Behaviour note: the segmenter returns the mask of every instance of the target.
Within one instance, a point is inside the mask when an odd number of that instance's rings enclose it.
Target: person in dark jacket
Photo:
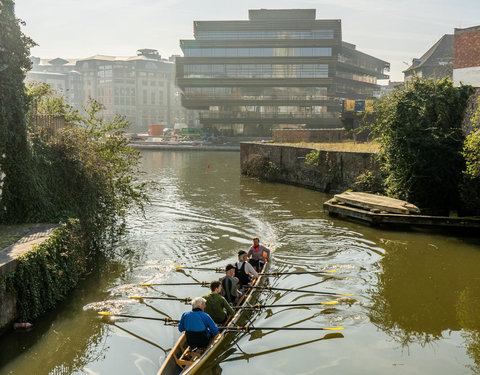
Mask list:
[[[180,332],[185,332],[188,345],[193,348],[196,347],[207,347],[211,338],[218,334],[218,329],[216,325],[209,315],[204,312],[206,305],[206,300],[200,296],[192,300],[192,311],[183,313],[178,328]]]
[[[241,285],[249,285],[251,277],[255,278],[258,277],[258,273],[256,271],[248,261],[247,256],[247,252],[242,250],[238,252],[238,262],[235,263],[235,275],[239,280]]]
[[[231,264],[228,264],[225,269],[226,273],[224,277],[220,278],[220,281],[222,285],[221,293],[224,298],[231,304],[236,305],[239,301],[242,295],[243,294],[239,291],[240,285],[239,279],[235,275],[235,266]]]

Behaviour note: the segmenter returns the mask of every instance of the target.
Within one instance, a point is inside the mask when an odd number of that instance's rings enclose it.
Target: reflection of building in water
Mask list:
[[[194,21],[194,39],[179,42],[185,57],[176,59],[176,82],[183,91],[182,104],[187,108],[201,110],[200,123],[226,133],[242,133],[246,135],[271,134],[271,128],[285,126],[293,127],[303,125],[316,128],[329,128],[342,127],[338,117],[341,107],[341,99],[363,99],[373,96],[374,90],[378,89],[377,79],[386,79],[385,71],[389,70],[389,63],[356,50],[355,45],[342,41],[340,20],[316,20],[316,9],[276,10],[249,10],[249,21]]]
[[[45,82],[51,85],[59,94],[63,95],[68,103],[79,109],[88,102],[89,98],[94,98],[106,107],[102,114],[108,119],[112,119],[116,115],[123,115],[132,125],[132,131],[139,132],[147,132],[149,124],[163,123],[172,128],[175,123],[196,124],[195,111],[187,111],[181,106],[179,92],[174,83],[174,56],[168,60],[162,59],[157,50],[143,49],[136,52],[138,56],[129,56],[125,57],[97,55],[88,58],[74,59],[46,59],[32,58],[33,68],[27,75],[27,81]]]
[[[371,295],[372,301],[369,317],[373,323],[400,344],[406,346],[415,343],[423,345],[442,338],[444,332],[468,330],[465,338],[467,346],[467,354],[480,366],[480,352],[478,344],[470,340],[480,335],[480,286],[478,282],[478,269],[480,265],[480,254],[474,246],[468,247],[463,241],[451,239],[440,243],[440,247],[431,243],[427,239],[423,241],[419,239],[413,244],[400,240],[384,240],[382,247],[386,250],[380,262],[381,272],[378,276],[378,285]]]

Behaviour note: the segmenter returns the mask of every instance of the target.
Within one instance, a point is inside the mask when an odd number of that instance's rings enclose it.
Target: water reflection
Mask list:
[[[101,360],[109,349],[104,345],[109,336],[109,327],[97,320],[95,314],[87,314],[81,313],[81,308],[93,295],[88,291],[94,291],[96,298],[105,297],[105,293],[98,293],[93,285],[101,286],[108,282],[108,277],[102,278],[101,275],[110,271],[118,271],[119,265],[113,262],[105,267],[101,266],[91,275],[88,280],[80,283],[78,287],[63,304],[61,311],[52,311],[35,323],[34,329],[29,332],[10,332],[1,337],[0,366],[0,374],[72,374],[82,370],[88,363]],[[82,328],[82,335],[72,334],[71,324]],[[30,366],[34,363],[34,369]],[[80,311],[76,308],[80,306]]]
[[[375,288],[371,290],[372,305],[369,314],[371,321],[385,332],[405,349],[414,343],[424,346],[438,341],[449,336],[452,332],[461,330],[467,347],[467,352],[476,365],[471,368],[477,374],[480,369],[480,294],[479,277],[480,251],[459,239],[449,238],[440,242],[433,243],[424,237],[417,237],[414,244],[408,240],[394,240],[384,239],[381,243],[386,252],[379,262],[381,270],[378,275],[378,282]]]

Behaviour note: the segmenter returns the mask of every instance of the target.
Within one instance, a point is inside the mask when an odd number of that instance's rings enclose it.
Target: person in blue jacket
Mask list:
[[[200,296],[192,300],[192,311],[185,312],[182,315],[178,328],[180,332],[185,332],[188,345],[193,348],[196,347],[206,347],[209,343],[211,338],[218,334],[218,328],[210,316],[204,312],[206,305],[206,300]]]

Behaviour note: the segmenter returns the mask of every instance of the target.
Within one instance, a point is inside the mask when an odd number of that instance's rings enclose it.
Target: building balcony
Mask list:
[[[209,112],[200,114],[200,122],[206,125],[217,124],[232,124],[236,123],[251,124],[301,124],[312,125],[335,124],[340,124],[339,116],[339,112],[315,113],[272,113],[250,112],[240,112],[226,111],[224,112]]]
[[[177,86],[183,89],[187,87],[323,87],[332,85],[334,82],[333,78],[189,78],[177,77],[176,82]]]
[[[181,105],[189,109],[207,109],[211,106],[221,106],[225,105],[236,106],[290,106],[294,105],[305,106],[324,106],[340,108],[341,104],[340,100],[331,98],[317,98],[313,96],[285,96],[279,97],[267,96],[235,97],[189,96],[181,95]]]

